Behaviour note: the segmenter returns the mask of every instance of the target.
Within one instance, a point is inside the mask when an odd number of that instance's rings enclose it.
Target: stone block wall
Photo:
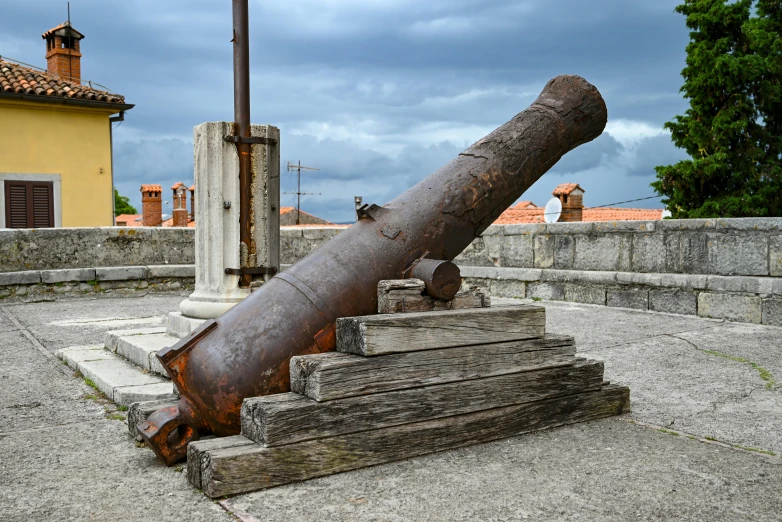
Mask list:
[[[456,259],[457,263],[464,266],[486,266],[594,271],[614,271],[644,273],[663,273],[759,276],[782,276],[782,218],[749,218],[745,219],[720,219],[567,223],[491,226]]]
[[[693,315],[737,321],[782,326],[782,218],[753,219],[675,220],[641,222],[568,223],[492,226],[456,259],[467,282],[487,287],[494,296],[558,300]],[[186,289],[193,279],[176,267],[170,275],[160,271],[167,265],[192,265],[194,257],[193,229],[151,228],[100,228],[90,229],[0,230],[0,298],[35,287],[50,292],[104,290],[113,285],[142,287],[160,281],[165,289],[179,281]],[[281,227],[281,265],[290,265],[309,254],[345,228],[333,226]],[[111,283],[110,274],[104,279],[90,275],[100,267],[122,267],[123,281],[139,283]],[[62,281],[64,268],[81,274]],[[132,266],[146,268],[145,277],[133,273]]]
[[[782,326],[782,218],[674,220],[629,222],[567,223],[491,226],[456,259],[467,282],[487,288],[494,296],[569,301],[590,304],[694,315],[737,321]],[[282,228],[282,263],[291,264],[313,251],[339,232],[339,228],[308,228]]]
[[[92,228],[8,229],[0,229],[0,273],[30,270],[43,270],[124,266],[171,265],[194,264],[194,229],[147,227],[97,227]]]

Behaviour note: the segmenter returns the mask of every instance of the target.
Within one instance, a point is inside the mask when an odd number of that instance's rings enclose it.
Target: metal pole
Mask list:
[[[296,224],[300,226],[300,203],[301,189],[300,185],[301,175],[301,170],[300,159],[298,162],[297,189],[297,217]]]
[[[233,0],[233,58],[234,80],[234,134],[241,138],[250,138],[250,88],[248,0]],[[239,157],[240,201],[239,217],[240,223],[240,253],[241,267],[248,267],[249,257],[253,253],[250,228],[251,168],[251,144],[238,142],[236,146]],[[240,275],[240,286],[249,286],[252,281],[252,276],[248,274]]]

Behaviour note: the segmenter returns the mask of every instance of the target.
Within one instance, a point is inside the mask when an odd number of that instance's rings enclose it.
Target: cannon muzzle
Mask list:
[[[377,310],[377,283],[382,280],[403,278],[415,273],[426,279],[428,290],[443,298],[454,292],[452,263],[437,263],[452,260],[568,151],[601,135],[607,121],[606,105],[596,88],[579,76],[560,76],[550,81],[531,106],[468,148],[449,163],[384,206],[365,205],[358,210],[359,221],[267,283],[216,320],[205,323],[192,336],[157,354],[182,396],[177,407],[156,411],[138,431],[163,461],[170,465],[184,457],[185,445],[201,433],[212,432],[220,436],[239,434],[241,401],[246,398],[289,391],[289,360],[294,356],[335,350],[336,318],[374,314]]]

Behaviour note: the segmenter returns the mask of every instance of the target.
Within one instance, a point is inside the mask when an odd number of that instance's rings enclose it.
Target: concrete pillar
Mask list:
[[[240,268],[239,227],[239,163],[235,145],[223,140],[225,136],[233,134],[233,122],[209,122],[194,127],[194,157],[196,196],[195,256],[196,272],[195,290],[179,307],[184,316],[202,319],[216,318],[250,294],[250,288],[239,288],[239,276],[225,274],[225,268]],[[248,257],[248,266],[279,267],[279,141],[277,145],[252,144],[253,181],[252,206],[253,215],[252,238],[257,253]],[[279,139],[279,130],[274,126],[252,125],[251,136]],[[254,276],[253,286],[261,284],[271,276]]]

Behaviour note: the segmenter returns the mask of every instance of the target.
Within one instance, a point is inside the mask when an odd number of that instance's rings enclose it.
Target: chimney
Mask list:
[[[187,197],[187,188],[181,181],[172,186],[173,196],[173,220],[172,227],[188,227]]]
[[[188,189],[190,192],[190,216],[191,220],[195,221],[195,185],[193,185]]]
[[[143,226],[160,226],[162,223],[162,189],[160,185],[142,185],[140,189],[142,194],[142,222]]]
[[[74,29],[68,21],[64,23],[42,34],[42,38],[46,41],[47,72],[78,84],[81,82],[80,58],[83,56],[80,52],[80,42],[85,36]]]
[[[583,195],[585,191],[577,184],[571,183],[566,184],[561,184],[556,187],[552,194],[560,200],[562,205],[562,213],[559,222],[581,222],[583,211]]]
[[[361,208],[363,199],[362,196],[354,196],[354,200],[356,213],[356,219],[358,222],[359,218],[358,211]]]

